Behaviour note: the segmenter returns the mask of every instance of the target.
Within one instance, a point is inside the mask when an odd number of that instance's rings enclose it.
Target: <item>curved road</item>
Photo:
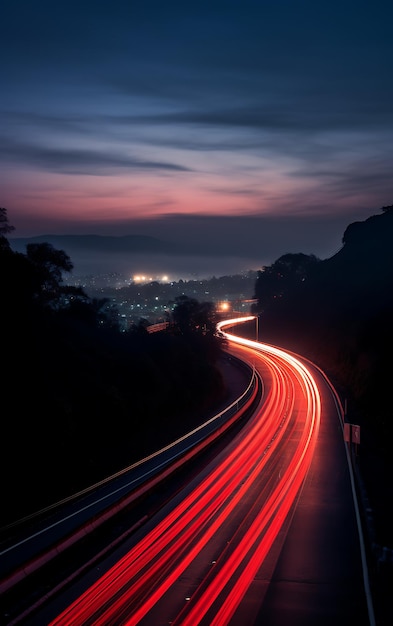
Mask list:
[[[249,589],[244,601],[245,608],[244,621],[232,620],[231,625],[296,626],[345,626],[352,624],[359,626],[375,626],[374,610],[369,586],[362,532],[348,452],[343,436],[343,409],[334,390],[325,376],[320,370],[304,360],[317,384],[321,400],[321,419],[317,442],[311,463],[295,505],[287,519],[287,523]]]
[[[358,529],[340,417],[340,408],[325,378],[292,355],[281,350],[229,335],[229,352],[253,364],[265,383],[263,398],[253,416],[228,447],[189,485],[137,534],[103,575],[88,586],[81,581],[81,593],[51,622],[51,626],[159,624],[205,625],[292,624],[373,624],[373,618],[363,571]]]

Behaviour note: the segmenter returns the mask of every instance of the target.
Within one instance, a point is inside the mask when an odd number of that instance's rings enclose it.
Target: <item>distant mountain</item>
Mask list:
[[[49,234],[32,237],[10,237],[8,241],[13,251],[25,254],[27,245],[34,243],[49,243],[57,250],[63,250],[70,258],[73,265],[73,276],[120,274],[129,275],[143,273],[151,276],[168,275],[174,280],[238,274],[261,266],[259,259],[241,258],[230,250],[223,252],[220,246],[209,247],[203,239],[193,242],[187,239],[176,241],[161,239],[153,236],[137,235],[112,236],[106,235],[61,235]]]
[[[185,253],[185,246],[161,240],[150,236],[136,235],[113,236],[89,235],[59,235],[49,234],[32,237],[22,238],[10,238],[9,243],[14,251],[22,252],[26,252],[26,245],[32,243],[50,243],[57,249],[63,250],[72,257],[71,252],[101,253],[99,254],[114,253],[141,253],[180,254]]]

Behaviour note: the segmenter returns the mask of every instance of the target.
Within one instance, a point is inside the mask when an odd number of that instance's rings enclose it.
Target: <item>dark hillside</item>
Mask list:
[[[2,453],[0,459],[1,485],[0,489],[1,515],[0,526],[55,502],[104,478],[165,445],[199,424],[201,412],[224,399],[226,391],[217,362],[221,352],[221,341],[215,334],[214,312],[209,303],[200,303],[184,298],[173,311],[174,318],[167,332],[149,334],[143,324],[122,333],[116,323],[116,314],[105,300],[90,299],[82,289],[63,285],[62,273],[72,271],[72,264],[67,254],[44,243],[33,243],[24,254],[12,251],[5,236],[8,229],[5,210],[0,209],[0,321],[2,333],[2,371],[3,409],[1,415]],[[195,319],[203,333],[196,328]]]
[[[261,339],[287,347],[310,358],[326,371],[347,401],[349,422],[360,424],[362,433],[359,460],[367,490],[375,512],[375,521],[379,542],[393,548],[393,491],[390,478],[393,468],[391,445],[393,434],[393,419],[391,406],[393,323],[393,207],[384,207],[381,214],[372,216],[366,220],[349,225],[344,233],[342,249],[330,259],[311,263],[305,276],[290,289],[283,290],[279,298],[269,299],[265,271],[260,272],[256,284],[256,296],[259,301]]]

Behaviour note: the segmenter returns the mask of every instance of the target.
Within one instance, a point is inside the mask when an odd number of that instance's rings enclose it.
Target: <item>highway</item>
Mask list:
[[[235,436],[158,511],[99,567],[100,575],[90,573],[72,585],[55,614],[44,610],[27,623],[43,626],[132,625],[246,626],[254,624],[336,624],[373,624],[372,610],[368,604],[348,469],[345,465],[344,445],[340,438],[342,415],[338,400],[321,374],[297,356],[275,347],[242,338],[229,332],[248,318],[221,322],[220,329],[227,336],[229,353],[249,364],[263,381],[263,393],[252,415]],[[315,492],[324,465],[321,461],[321,433],[325,428],[323,418],[334,420],[332,446],[340,445],[338,456],[324,461],[330,472],[333,461],[335,475],[330,482],[323,481]],[[332,501],[338,513],[328,528],[323,521],[329,508],[321,506],[325,499],[330,508]],[[336,527],[339,514],[338,498],[349,496],[344,508],[344,526]],[[328,582],[324,573],[333,560]],[[314,506],[307,508],[310,496]],[[310,581],[310,568],[315,578]]]
[[[231,443],[177,499],[161,512],[123,557],[51,622],[52,626],[94,624],[202,624],[229,624],[238,615],[244,621],[243,598],[268,555],[278,535],[282,531],[298,495],[314,454],[321,418],[321,405],[318,387],[306,367],[292,356],[274,348],[255,349],[252,343],[231,337],[232,352],[258,369],[265,387],[263,396],[253,417]]]

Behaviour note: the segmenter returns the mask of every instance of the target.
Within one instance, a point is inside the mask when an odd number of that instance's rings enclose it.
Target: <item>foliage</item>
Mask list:
[[[0,207],[0,237],[4,237],[8,234],[15,230],[14,226],[10,225],[8,221],[8,218],[7,209],[3,207]]]
[[[10,231],[6,211],[2,209],[0,243],[0,290],[2,297],[0,316],[2,335],[2,377],[3,403],[9,407],[3,412],[1,425],[3,446],[0,469],[3,475],[13,477],[1,485],[3,524],[83,488],[135,461],[194,427],[200,418],[200,411],[222,399],[225,389],[211,353],[217,358],[220,342],[210,333],[200,332],[200,323],[211,331],[213,323],[210,306],[192,303],[192,321],[186,334],[175,332],[176,322],[172,326],[172,332],[149,334],[142,320],[137,331],[121,332],[117,322],[117,310],[108,299],[90,299],[81,288],[64,285],[63,274],[72,271],[72,263],[67,255],[48,244],[28,245],[26,254],[12,252],[4,235]]]
[[[313,255],[299,254],[286,254],[282,256],[270,266],[267,266],[258,272],[255,288],[255,293],[254,297],[258,300],[257,305],[253,307],[255,312],[262,312],[268,310],[277,300],[290,297],[312,273],[319,262],[319,259]]]
[[[289,280],[282,278],[277,269],[282,267],[282,258],[262,273],[256,286],[258,309],[262,311],[261,326],[267,336],[274,336],[277,341],[281,329],[292,347],[304,352],[338,376],[343,386],[349,386],[360,406],[369,409],[369,394],[377,396],[373,403],[377,402],[388,411],[388,399],[383,388],[375,394],[378,380],[375,376],[376,363],[386,363],[389,356],[392,332],[390,315],[393,310],[393,256],[391,252],[391,241],[393,237],[393,212],[385,209],[382,215],[373,216],[364,222],[357,222],[348,226],[343,237],[343,247],[335,256],[324,261],[311,260],[301,265],[302,270],[297,274],[299,263],[289,265]],[[264,279],[264,275],[275,278],[269,282]],[[280,298],[276,297],[280,289]]]
[[[393,258],[391,244],[393,237],[393,206],[382,208],[382,214],[372,216],[363,222],[351,223],[343,234],[343,248],[329,260],[298,263],[302,258],[290,258],[290,263],[283,266],[282,258],[259,275],[256,286],[257,310],[260,314],[261,339],[283,346],[310,358],[328,373],[347,401],[348,411],[347,419],[362,426],[362,460],[371,459],[365,475],[370,475],[371,468],[381,464],[385,469],[381,476],[373,482],[373,493],[384,485],[383,501],[393,492],[384,479],[393,469],[390,451],[390,443],[393,437],[393,424],[390,393],[391,375],[389,367],[393,346]],[[393,510],[389,519],[393,522]]]

